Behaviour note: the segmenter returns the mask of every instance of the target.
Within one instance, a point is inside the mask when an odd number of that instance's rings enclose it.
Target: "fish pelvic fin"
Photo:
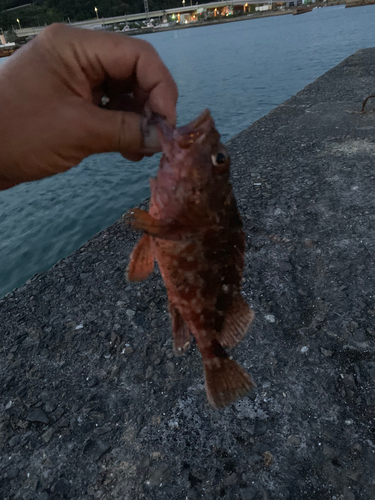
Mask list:
[[[192,335],[187,325],[183,319],[177,308],[172,304],[170,304],[169,309],[171,317],[172,322],[173,342],[173,351],[176,356],[183,356],[190,346],[191,340]]]
[[[255,313],[250,308],[241,295],[238,295],[235,299],[230,309],[226,315],[226,317],[223,328],[216,336],[216,340],[224,347],[231,348],[235,347],[238,343],[242,341],[250,327],[255,317]]]
[[[130,262],[127,269],[127,277],[128,281],[135,282],[142,281],[148,277],[153,271],[154,267],[154,257],[152,253],[151,246],[151,238],[148,234],[144,234],[134,249],[130,257]]]
[[[248,392],[256,387],[256,385],[251,376],[235,361],[226,354],[224,350],[225,355],[219,357],[215,357],[204,361],[205,379],[205,383],[207,398],[211,406],[217,410],[226,406],[240,398],[244,397]]]

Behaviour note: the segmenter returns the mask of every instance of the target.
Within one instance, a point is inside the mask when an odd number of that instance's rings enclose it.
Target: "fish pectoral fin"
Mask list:
[[[247,373],[245,369],[227,355],[223,349],[222,355],[208,359],[203,359],[205,374],[205,383],[207,398],[211,406],[216,409],[222,408],[226,406],[240,398],[244,397],[248,392],[256,387],[256,385],[251,376]]]
[[[161,222],[153,217],[147,212],[143,210],[137,208],[133,208],[123,215],[123,218],[127,224],[129,224],[133,229],[145,231],[145,232],[154,236],[158,235],[163,226]]]
[[[169,309],[171,317],[172,323],[173,345],[173,351],[176,356],[180,356],[184,355],[187,350],[190,346],[191,340],[192,335],[188,327],[177,308],[172,304],[170,304]]]
[[[151,238],[148,234],[144,234],[134,249],[130,257],[130,262],[127,269],[127,279],[132,282],[141,281],[145,279],[153,272],[154,266],[154,257],[152,253],[151,246]]]
[[[181,225],[178,221],[162,221],[154,218],[147,212],[137,208],[128,211],[123,217],[126,223],[136,230],[140,230],[154,237],[171,240],[180,240],[189,229]]]
[[[255,317],[255,313],[250,308],[241,295],[235,296],[235,298],[231,307],[226,315],[223,329],[216,334],[216,339],[223,347],[232,348],[242,341]]]

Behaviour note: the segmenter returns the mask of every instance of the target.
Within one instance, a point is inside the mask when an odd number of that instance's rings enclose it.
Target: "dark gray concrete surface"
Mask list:
[[[251,372],[259,387],[253,394],[221,411],[213,411],[206,403],[199,352],[193,347],[184,358],[173,358],[165,289],[157,272],[143,284],[126,284],[124,274],[129,254],[138,238],[119,222],[99,234],[78,251],[0,301],[1,350],[0,355],[1,398],[0,407],[0,496],[2,500],[93,499],[134,499],[348,500],[375,500],[375,164],[375,113],[358,114],[363,99],[375,90],[375,48],[356,53],[230,141],[234,188],[245,224],[247,243],[244,295],[258,314],[251,330],[234,355]]]

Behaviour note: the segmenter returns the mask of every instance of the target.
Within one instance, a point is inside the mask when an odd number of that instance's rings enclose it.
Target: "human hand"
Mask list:
[[[142,40],[121,35],[74,28],[58,23],[47,28],[33,40],[9,58],[0,70],[0,189],[5,189],[19,183],[38,179],[65,171],[78,164],[86,157],[95,153],[117,151],[130,160],[138,161],[145,155],[149,156],[160,150],[156,129],[147,126],[147,122],[142,115],[145,107],[166,117],[174,125],[176,118],[177,87],[168,70],[150,44]],[[105,109],[98,107],[104,94],[111,99]]]

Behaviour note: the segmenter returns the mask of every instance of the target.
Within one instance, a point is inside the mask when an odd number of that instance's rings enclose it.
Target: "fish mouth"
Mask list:
[[[200,115],[188,124],[184,126],[176,128],[177,132],[181,135],[187,135],[196,132],[202,128],[205,128],[213,122],[209,109],[205,109]]]
[[[185,149],[190,147],[194,143],[202,141],[212,130],[215,130],[214,122],[208,109],[205,109],[200,115],[188,124],[184,126],[180,127],[175,130],[175,138],[180,148]]]
[[[176,128],[172,127],[164,118],[156,114],[153,115],[149,123],[156,126],[159,132],[159,136],[163,151],[165,152],[172,143],[176,143],[182,149],[186,149],[196,142],[200,142],[212,131],[216,131],[214,123],[209,110],[205,109],[199,116],[186,125]]]

